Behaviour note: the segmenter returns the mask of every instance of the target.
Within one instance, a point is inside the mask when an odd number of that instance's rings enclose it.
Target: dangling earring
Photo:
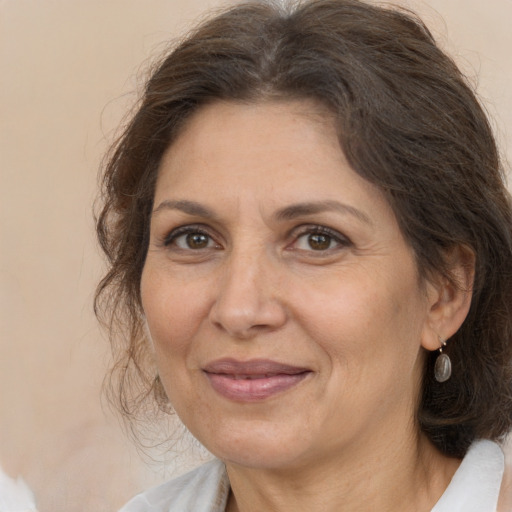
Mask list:
[[[436,381],[441,383],[447,381],[451,377],[452,369],[451,361],[448,355],[443,353],[443,348],[446,347],[446,342],[439,337],[439,341],[441,342],[441,346],[439,349],[439,354],[436,360],[434,370],[434,374]]]
[[[164,389],[159,375],[157,374],[155,378],[152,386],[154,398],[157,404],[159,409],[163,412],[167,414],[173,414],[173,409],[168,398],[166,393]]]

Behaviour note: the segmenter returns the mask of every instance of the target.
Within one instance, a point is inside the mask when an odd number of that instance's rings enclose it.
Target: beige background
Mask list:
[[[0,375],[0,462],[11,475],[21,474],[36,492],[40,512],[113,511],[135,492],[162,478],[162,466],[143,464],[114,418],[100,403],[100,387],[108,360],[108,349],[91,312],[93,291],[102,267],[95,243],[91,213],[99,161],[124,112],[134,100],[141,63],[162,49],[161,43],[182,32],[203,9],[220,4],[214,0],[0,0],[0,284],[1,288]],[[473,78],[494,120],[503,151],[512,161],[512,0],[418,0],[410,4],[424,14],[427,24]],[[178,459],[167,472],[184,470],[183,459]]]

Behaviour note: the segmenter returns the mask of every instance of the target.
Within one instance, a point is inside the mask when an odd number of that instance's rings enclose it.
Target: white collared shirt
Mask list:
[[[224,464],[218,460],[214,460],[186,474],[138,495],[125,505],[119,512],[224,512],[229,494],[230,488],[229,482]],[[453,477],[449,485],[431,512],[495,512],[504,471],[504,456],[500,446],[491,441],[481,440],[473,443]]]
[[[504,472],[504,456],[502,450],[495,442],[481,440],[472,444],[458,469],[454,475],[449,485],[431,512],[495,512],[497,505],[501,484]]]
[[[36,512],[34,497],[31,491],[21,478],[16,479],[12,479],[4,473],[0,466],[0,512]]]

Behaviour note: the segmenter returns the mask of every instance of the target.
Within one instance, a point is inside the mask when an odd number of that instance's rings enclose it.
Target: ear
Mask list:
[[[427,283],[428,317],[422,332],[422,346],[429,351],[438,350],[442,345],[441,340],[447,340],[456,333],[464,321],[470,309],[475,271],[475,254],[468,246],[458,245],[449,250],[444,256],[451,273],[452,279],[440,276]]]

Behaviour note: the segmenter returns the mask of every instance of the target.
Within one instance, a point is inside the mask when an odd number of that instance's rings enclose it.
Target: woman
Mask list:
[[[427,29],[413,16],[351,0],[319,0],[289,8],[258,2],[240,5],[204,23],[165,58],[149,80],[140,106],[104,169],[105,204],[98,221],[99,238],[112,266],[98,289],[97,308],[107,316],[118,358],[116,372],[121,410],[132,419],[152,395],[163,409],[173,408],[188,428],[218,459],[181,478],[136,497],[122,511],[224,511],[297,510],[481,512],[496,510],[503,473],[503,455],[497,443],[511,429],[512,273],[512,214],[495,143],[484,113],[454,63],[437,48]]]

